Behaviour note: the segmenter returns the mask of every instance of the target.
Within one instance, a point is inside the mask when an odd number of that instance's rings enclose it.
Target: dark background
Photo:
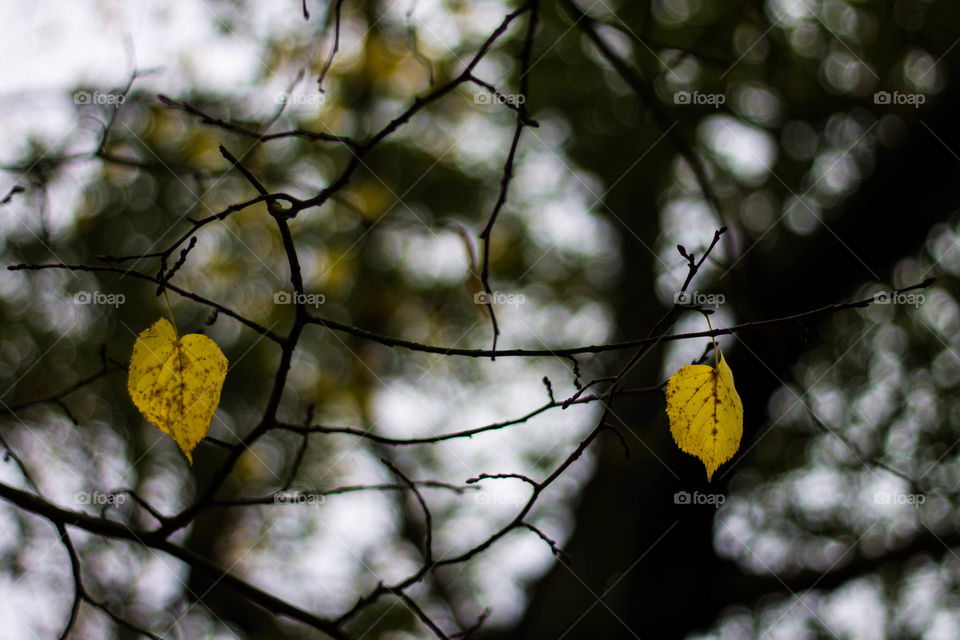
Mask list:
[[[565,493],[542,498],[570,515],[542,525],[570,557],[517,580],[528,599],[520,615],[486,624],[472,638],[954,637],[957,631],[957,429],[957,210],[960,11],[948,0],[761,2],[658,1],[614,5],[541,1],[524,108],[544,126],[523,130],[517,160],[519,175],[551,153],[563,171],[536,174],[543,185],[574,185],[591,215],[612,231],[591,254],[546,246],[536,232],[547,213],[515,183],[493,234],[489,274],[495,291],[526,291],[536,304],[576,310],[590,302],[608,310],[612,342],[644,337],[668,309],[686,270],[674,244],[700,255],[721,223],[729,229],[691,288],[725,295],[714,326],[786,316],[938,277],[921,304],[851,309],[744,330],[721,341],[745,408],[741,451],[707,483],[701,462],[680,452],[670,438],[660,392],[617,397],[610,418],[621,437],[605,432],[588,450],[592,475]],[[264,131],[268,117],[234,95],[211,94],[199,86],[169,98],[222,120],[219,124],[164,103],[136,82],[116,115],[100,105],[76,105],[78,122],[96,135],[82,153],[38,141],[7,168],[4,187],[25,186],[5,207],[17,222],[4,241],[4,263],[102,264],[96,257],[156,252],[189,228],[181,216],[203,217],[256,194],[216,151],[223,143],[271,190],[311,197],[350,165],[353,151],[341,145],[300,138],[265,141],[237,130]],[[291,225],[302,261],[317,260],[315,287],[327,296],[321,315],[380,334],[467,348],[490,347],[490,321],[473,302],[477,278],[418,278],[411,235],[461,226],[476,239],[493,209],[517,114],[503,106],[476,104],[468,85],[433,103],[367,155],[347,186],[323,207],[305,210]],[[140,418],[126,396],[123,372],[109,374],[56,403],[16,407],[54,393],[99,369],[102,344],[119,367],[125,364],[137,333],[167,311],[150,283],[103,273],[7,272],[0,318],[6,408],[0,433],[28,466],[44,467],[49,444],[90,490],[128,487],[162,501],[167,514],[188,503],[224,456],[218,447],[201,443],[192,468]],[[411,51],[408,24],[384,2],[344,2],[342,10],[355,45],[346,64],[333,63],[322,109],[284,112],[276,125],[368,139],[415,98],[459,74],[488,33],[427,53],[435,81]],[[393,381],[416,384],[428,368],[468,389],[503,376],[550,377],[561,399],[574,391],[568,358],[533,359],[529,369],[501,369],[509,362],[425,356],[315,326],[299,347],[313,356],[281,404],[281,415],[297,422],[312,404],[316,423],[372,427],[377,397]],[[291,311],[271,301],[288,276],[276,227],[261,204],[199,231],[198,249],[173,282],[282,331]],[[278,357],[276,348],[222,314],[210,325],[210,309],[176,298],[177,325],[210,334],[228,354],[242,354],[228,377],[213,435],[227,441],[245,433],[262,413]],[[310,637],[190,571],[170,610],[187,611],[199,598],[197,637]],[[488,602],[475,568],[444,566],[415,595],[449,633],[472,624]],[[81,547],[95,591],[159,634],[170,613],[132,597],[136,580],[112,580],[99,557],[117,553],[136,566],[147,558],[135,545],[85,537]],[[313,7],[301,30],[262,44],[269,75],[304,67],[303,94],[311,96],[329,48],[314,46],[334,28],[327,6]],[[237,531],[256,531],[267,508],[210,510],[196,519],[182,543],[224,566],[242,562]],[[299,439],[272,433],[255,459],[242,458],[220,494],[223,499],[267,494],[294,464]],[[352,637],[431,637],[410,611],[386,598],[346,626]],[[11,576],[31,575],[34,538],[52,535],[49,523],[10,507],[3,566]],[[363,442],[364,456],[391,455],[412,476],[462,483],[469,476],[429,447],[394,450]],[[315,437],[299,470],[303,486],[348,484],[338,440]],[[629,373],[624,386],[654,386],[709,343],[701,338],[681,354],[671,342],[651,349]],[[509,143],[479,163],[449,150],[455,126],[479,115]],[[417,561],[423,530],[418,502],[389,496],[397,561]],[[482,76],[508,95],[519,91],[526,20],[522,17],[494,47],[499,78]],[[756,179],[737,171],[711,126],[734,137],[741,155],[763,154],[730,131],[755,130],[770,142],[774,160]],[[50,225],[54,186],[79,162],[98,169],[76,187],[82,194],[66,225]],[[122,308],[83,309],[88,320],[67,330],[53,318],[78,290],[123,293]],[[495,464],[474,470],[547,476],[593,425],[595,412],[567,434],[560,449],[514,469]],[[577,356],[584,381],[618,372],[631,351]],[[539,348],[590,343],[557,329],[518,344],[507,320],[501,346]],[[214,3],[228,30],[251,31],[244,2]],[[878,489],[927,497],[920,507],[877,507]],[[724,508],[675,504],[677,491],[722,494]],[[722,107],[676,104],[677,90],[725,96]],[[929,579],[925,615],[913,614],[906,604],[920,576]],[[877,103],[878,90],[926,97],[922,107]],[[429,492],[439,522],[470,509]],[[350,603],[377,583],[367,577],[335,586]],[[262,544],[296,546],[316,531],[308,524]],[[136,638],[94,612],[82,628]],[[38,471],[44,487],[56,485],[57,466]],[[467,413],[444,432],[485,422]],[[153,276],[160,265],[145,259],[130,266]],[[151,526],[149,516],[126,510],[131,525]],[[315,591],[302,606],[329,611]],[[544,401],[541,395],[501,420],[515,417]],[[685,312],[683,330],[706,329]],[[443,12],[465,13],[461,3],[445,2]]]

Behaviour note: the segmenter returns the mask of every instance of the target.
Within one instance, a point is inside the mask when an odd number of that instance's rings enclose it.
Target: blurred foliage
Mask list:
[[[493,232],[490,270],[494,290],[525,294],[524,308],[503,308],[501,346],[554,347],[639,337],[669,305],[686,269],[674,245],[700,251],[721,221],[732,230],[697,286],[723,287],[729,268],[738,291],[749,291],[754,268],[803,269],[781,257],[798,242],[827,235],[871,175],[880,153],[898,149],[926,111],[874,100],[877,92],[923,95],[929,106],[948,91],[960,15],[951,0],[706,2],[699,0],[653,0],[641,3],[582,3],[613,48],[640,71],[654,102],[641,101],[556,3],[542,3],[527,105],[540,126],[525,129],[509,201]],[[860,458],[875,457],[928,483],[923,491],[955,487],[956,267],[947,268],[955,225],[932,233],[927,253],[895,272],[898,286],[933,273],[946,276],[922,308],[878,307],[835,317],[769,401],[772,436],[746,451],[714,530],[717,552],[750,572],[827,570],[842,542],[890,549],[914,534],[954,528],[955,493],[929,499],[921,510],[860,514],[844,495],[911,489],[875,485],[886,472],[864,469]],[[483,92],[469,83],[429,106],[369,154],[349,184],[322,208],[304,211],[292,222],[307,291],[325,296],[317,314],[374,332],[440,345],[486,347],[492,338],[489,320],[475,301],[468,236],[476,238],[494,205],[516,113],[474,98]],[[350,145],[295,138],[261,141],[160,103],[144,77],[119,109],[101,154],[129,163],[77,156],[95,149],[110,107],[77,105],[80,149],[32,139],[17,162],[28,190],[5,207],[1,244],[5,263],[102,264],[97,257],[136,255],[165,249],[191,224],[257,194],[217,151],[223,144],[269,189],[309,198],[337,178],[353,157]],[[455,76],[511,6],[497,2],[343,3],[342,45],[319,94],[315,83],[332,45],[329,8],[310,5],[311,19],[263,36],[252,2],[215,2],[224,32],[262,34],[262,75],[233,93],[219,94],[198,86],[170,98],[249,131],[305,130],[367,140],[415,99]],[[407,353],[312,325],[302,337],[279,415],[300,422],[312,406],[315,422],[378,430],[418,424],[424,434],[520,416],[546,399],[542,387],[518,386],[550,374],[560,399],[575,389],[567,360],[513,364]],[[7,271],[0,281],[0,376],[7,406],[49,395],[98,370],[103,358],[125,365],[137,334],[166,312],[151,283],[114,273]],[[188,504],[223,452],[202,442],[188,470],[176,448],[138,416],[118,371],[65,398],[66,408],[43,404],[3,418],[3,438],[36,466],[36,480],[65,506],[76,491],[136,490],[168,514]],[[263,578],[263,567],[329,566],[341,585],[306,590],[311,607],[338,613],[377,583],[375,575],[415,564],[420,536],[416,504],[382,494],[354,507],[353,517],[389,533],[356,559],[289,551],[349,509],[332,497],[318,520],[265,508],[217,511],[191,529],[189,545],[265,584],[298,593],[283,577]],[[264,205],[256,205],[207,226],[172,283],[223,305],[280,334],[290,326],[294,307],[274,302],[290,286],[280,239]],[[276,345],[221,314],[171,293],[178,327],[214,338],[231,362],[212,436],[230,443],[247,433],[262,413],[280,354]],[[529,586],[547,570],[547,560],[507,576],[504,560],[443,573],[418,593],[442,619],[470,623],[497,593],[514,604],[493,627],[522,618]],[[296,485],[305,487],[383,481],[379,448],[341,438],[312,438]],[[240,461],[224,497],[266,495],[292,469],[300,439],[271,433]],[[150,562],[148,553],[129,545],[126,581],[97,564],[96,578],[133,613],[164,628],[189,610],[190,593],[182,591],[151,601],[128,572]],[[190,637],[300,637],[288,627],[213,601],[180,622]],[[513,470],[488,451],[470,459],[465,447],[391,451],[421,479],[436,477],[458,482],[480,471]],[[558,422],[498,446],[534,476],[550,472],[584,431]],[[14,532],[0,549],[12,581],[26,570],[50,526],[9,509],[2,516]],[[509,95],[518,84],[522,21],[517,21],[476,73]],[[351,624],[371,637],[428,637],[407,609],[381,602]],[[611,525],[577,521],[577,496],[587,479],[584,471],[536,514],[569,538],[573,529]],[[725,610],[712,637],[760,637],[771,607]],[[454,532],[480,526],[469,497],[429,494],[455,548]],[[704,347],[673,345],[636,374],[642,386]],[[721,311],[728,321],[758,319],[769,309],[761,290]],[[713,213],[682,153],[702,156],[721,210]],[[878,273],[839,273],[840,291],[870,295]],[[390,400],[395,389],[434,396],[437,412]],[[74,303],[78,291],[123,295],[117,307]],[[585,358],[583,380],[610,373],[613,356]],[[884,637],[920,637],[932,628],[910,619]],[[722,106],[677,103],[678,93],[724,96]],[[832,637],[815,614],[798,623],[809,637]],[[529,399],[521,405],[483,391],[496,382]],[[92,537],[83,541],[85,559],[115,549]],[[946,582],[941,612],[955,609],[956,582]],[[830,494],[832,502],[804,502],[810,483]],[[810,393],[813,418],[787,393]],[[154,258],[127,265],[150,275],[160,268]],[[858,456],[830,436],[834,429],[858,446]],[[654,455],[631,442],[635,458],[655,465]],[[602,468],[624,464],[619,457],[598,453]],[[673,123],[668,136],[653,114],[659,110]],[[499,568],[514,591],[488,577]],[[93,630],[107,627],[105,620],[83,620]]]

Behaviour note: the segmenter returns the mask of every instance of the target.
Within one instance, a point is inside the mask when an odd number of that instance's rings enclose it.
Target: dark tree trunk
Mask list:
[[[670,439],[661,396],[617,400],[614,407],[632,454],[627,460],[617,439],[607,436],[597,443],[598,471],[585,490],[576,516],[577,529],[565,549],[573,559],[571,568],[556,564],[537,587],[525,617],[509,637],[562,639],[629,638],[680,638],[715,621],[724,608],[734,604],[752,605],[764,594],[811,587],[820,576],[755,577],[743,574],[735,564],[716,557],[712,544],[713,508],[673,505],[675,491],[725,492],[730,476],[719,472],[708,486],[701,462],[680,452]],[[889,282],[893,263],[921,247],[931,226],[960,208],[960,161],[951,149],[960,150],[960,94],[955,90],[938,98],[930,109],[912,114],[903,148],[878,153],[875,171],[852,199],[826,219],[828,227],[808,237],[790,237],[775,243],[760,243],[721,284],[739,320],[776,317],[850,298],[860,284],[874,280],[874,273]],[[792,367],[804,351],[807,338],[816,339],[822,319],[800,325],[790,324],[741,333],[737,346],[728,355],[745,408],[745,429],[740,456],[748,466],[752,455],[762,455],[763,442],[750,452],[750,448],[765,430],[768,397],[782,382],[791,380]],[[620,314],[621,334],[633,337],[650,327],[660,311],[651,304],[652,292],[639,286],[650,281],[650,255],[629,249]],[[878,567],[885,561],[856,558],[821,580],[820,586],[829,587]],[[647,385],[656,379],[660,363],[651,353],[630,376],[633,384]],[[903,562],[916,552],[937,550],[930,540],[919,538],[905,550],[892,551],[887,561]],[[635,218],[655,219],[647,197],[645,209],[632,212]],[[626,197],[609,204],[616,212],[625,211]],[[655,233],[640,236],[649,241]]]

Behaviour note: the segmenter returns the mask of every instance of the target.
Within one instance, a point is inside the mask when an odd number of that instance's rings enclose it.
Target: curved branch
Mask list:
[[[849,302],[836,303],[797,313],[769,319],[750,321],[727,327],[703,331],[674,334],[663,334],[625,341],[565,348],[541,349],[502,349],[498,350],[458,348],[426,344],[379,334],[360,328],[317,316],[309,316],[307,322],[376,342],[388,347],[398,347],[410,350],[447,356],[459,356],[477,358],[500,357],[566,357],[582,354],[594,354],[628,349],[654,343],[700,338],[709,338],[725,335],[731,335],[742,331],[805,319],[850,309],[866,307],[876,302],[874,296]],[[899,294],[932,286],[936,279],[928,278],[922,282],[902,288],[877,293]]]
[[[284,339],[261,325],[218,303],[169,283],[159,278],[138,272],[116,267],[68,264],[60,263],[36,264],[22,264],[8,265],[8,270],[13,271],[28,270],[61,269],[73,271],[96,272],[116,273],[133,277],[160,285],[182,296],[212,308],[225,315],[234,319],[275,342],[282,343]]]
[[[129,527],[125,524],[99,518],[83,513],[65,510],[37,496],[0,483],[0,497],[23,510],[43,517],[60,527],[71,526],[108,538],[131,541],[166,553],[188,564],[193,568],[208,573],[220,582],[234,590],[251,602],[276,615],[293,619],[325,633],[337,640],[348,640],[348,636],[332,621],[319,617],[266,592],[259,589],[228,571],[224,570],[197,553],[173,543],[152,532]]]

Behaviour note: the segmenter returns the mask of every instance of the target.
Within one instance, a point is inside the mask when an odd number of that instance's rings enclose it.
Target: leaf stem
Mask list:
[[[711,335],[711,340],[712,340],[715,358],[715,368],[719,367],[719,362],[718,347],[715,336]],[[711,332],[713,331],[711,323],[710,324],[709,314],[703,314],[707,322],[709,331]]]
[[[164,299],[166,303],[170,317],[171,323],[174,329],[175,335],[179,341],[179,333],[173,310],[165,287],[163,292]]]

